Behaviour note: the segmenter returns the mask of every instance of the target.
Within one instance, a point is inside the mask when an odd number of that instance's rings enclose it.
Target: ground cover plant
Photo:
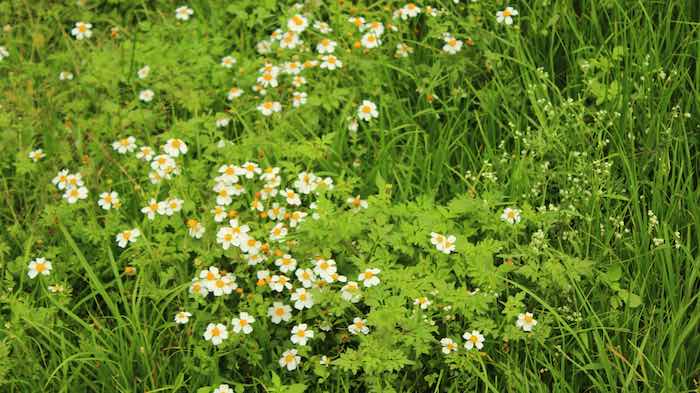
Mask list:
[[[0,253],[0,392],[104,392],[700,392],[700,262],[698,258],[698,190],[700,3],[690,2],[599,0],[563,1],[273,1],[78,1],[0,2],[0,126],[1,216]]]

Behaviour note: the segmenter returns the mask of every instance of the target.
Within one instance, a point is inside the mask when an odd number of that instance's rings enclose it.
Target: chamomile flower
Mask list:
[[[209,323],[203,336],[204,336],[205,340],[210,341],[213,345],[217,346],[221,344],[221,343],[228,338],[228,333],[227,329],[225,325],[218,323],[220,324]]]
[[[214,266],[210,266],[210,267],[199,272],[199,276],[201,284],[204,285],[208,292],[210,288],[216,287],[215,282],[222,277],[220,273],[218,268]]]
[[[337,45],[337,42],[329,39],[328,38],[324,38],[317,44],[316,49],[319,54],[330,54],[334,52]]]
[[[277,324],[283,321],[287,322],[291,319],[292,313],[291,315],[292,308],[288,305],[284,304],[280,302],[274,302],[272,306],[268,310],[268,315],[271,319],[272,323]]]
[[[518,319],[516,322],[516,326],[526,332],[532,331],[533,327],[538,323],[533,314],[529,312],[525,312],[518,315]]]
[[[508,207],[506,208],[505,208],[503,213],[501,216],[501,220],[507,222],[511,224],[515,224],[520,222],[521,218],[521,210]]]
[[[377,118],[379,115],[376,104],[368,100],[363,100],[361,104],[357,110],[357,114],[360,119],[365,121],[369,121],[373,118]]]
[[[271,87],[274,88],[278,86],[278,80],[272,73],[266,72],[261,75],[261,76],[257,78],[257,83],[261,86],[265,88]]]
[[[506,7],[505,9],[496,13],[496,19],[497,23],[501,24],[512,25],[513,23],[513,17],[518,15],[518,11],[514,9],[511,7]]]
[[[118,140],[111,143],[114,150],[121,154],[124,154],[132,152],[136,149],[136,140],[134,136],[130,136]]]
[[[151,198],[146,206],[144,206],[141,210],[142,213],[146,215],[149,220],[153,220],[158,212],[159,204],[155,199]]]
[[[225,384],[221,384],[212,392],[215,393],[234,393],[234,390],[229,387],[229,385]]]
[[[68,185],[68,179],[69,173],[67,169],[62,169],[64,170],[59,171],[57,175],[52,179],[52,184],[53,184],[60,190],[64,190]]]
[[[216,192],[216,201],[217,205],[227,206],[232,203],[232,196],[235,191],[233,187],[224,183],[218,183],[213,187],[213,191]]]
[[[42,149],[37,149],[30,152],[29,152],[28,156],[33,162],[37,162],[46,157],[46,156]]]
[[[414,305],[416,305],[420,307],[423,310],[427,309],[432,303],[427,297],[420,297],[415,299],[414,300]]]
[[[276,292],[282,292],[286,289],[290,291],[293,287],[288,277],[284,275],[273,275],[270,279],[268,284],[271,289]]]
[[[282,368],[286,367],[289,372],[297,368],[301,361],[301,357],[297,355],[297,350],[291,349],[284,352],[279,360],[279,363]]]
[[[139,99],[142,101],[147,103],[152,101],[154,97],[154,92],[150,89],[146,89],[139,92]]]
[[[105,192],[101,193],[98,201],[98,205],[105,210],[109,210],[114,207],[114,208],[118,208],[121,204],[120,205],[120,200],[117,192],[111,191],[113,192]]]
[[[457,39],[450,34],[446,32],[443,37],[445,44],[442,49],[445,52],[451,55],[454,55],[462,49],[463,43],[462,41]]]
[[[289,220],[289,225],[291,228],[295,228],[299,223],[303,222],[308,213],[301,211],[295,211],[290,213]]]
[[[193,315],[189,312],[185,311],[179,311],[179,312],[175,314],[174,320],[176,324],[186,324],[189,322],[189,318]]]
[[[232,68],[236,63],[236,59],[234,57],[230,56],[226,56],[221,59],[221,66],[228,69]]]
[[[48,276],[52,269],[52,263],[43,257],[39,257],[31,260],[28,266],[28,276],[33,280],[37,275],[41,275]]]
[[[347,199],[347,204],[350,205],[353,211],[358,211],[361,209],[367,209],[368,207],[368,203],[366,200],[362,200],[360,196],[358,195],[354,197],[352,197]]]
[[[86,199],[88,195],[88,191],[86,187],[80,186],[69,186],[63,195],[63,197],[69,204],[73,204],[80,200]]]
[[[470,332],[465,332],[462,337],[466,340],[464,345],[467,350],[470,350],[474,348],[480,350],[484,347],[483,343],[486,339],[484,337],[479,331],[475,330]]]
[[[308,26],[308,19],[302,15],[298,14],[292,16],[288,21],[287,26],[289,30],[294,32],[299,33],[303,32]]]
[[[165,144],[162,147],[163,151],[167,154],[172,157],[177,157],[182,154],[187,154],[188,148],[184,141],[180,139],[176,138],[172,138],[167,140]]]
[[[175,213],[179,212],[182,209],[184,201],[180,199],[176,198],[170,198],[166,200],[159,203],[159,208],[158,213],[164,215],[171,216]]]
[[[293,61],[291,62],[286,62],[284,65],[284,72],[287,74],[291,75],[295,75],[299,74],[302,70],[302,64],[297,61]]]
[[[191,15],[192,16],[194,12],[192,9],[186,6],[179,6],[175,11],[175,16],[177,20],[188,21]]]
[[[449,354],[458,350],[458,345],[450,338],[443,338],[439,341],[442,347],[442,352],[445,354]]]
[[[313,295],[304,288],[299,288],[291,295],[291,299],[294,303],[294,308],[301,310],[305,308],[310,309],[314,304]]]
[[[76,22],[75,27],[71,30],[71,34],[78,40],[81,40],[86,38],[90,38],[92,34],[91,27],[92,29],[92,24],[80,21],[82,22]]]
[[[269,116],[273,114],[273,113],[277,113],[281,111],[282,107],[280,103],[276,101],[264,101],[264,102],[257,106],[258,111],[259,111],[265,116]]]
[[[321,61],[320,68],[324,69],[333,70],[334,70],[342,68],[343,64],[336,56],[332,55],[325,55],[321,57],[322,63]]]
[[[214,208],[209,211],[214,215],[214,221],[218,223],[223,222],[223,221],[228,215],[228,214],[225,207],[221,206],[215,206]]]
[[[232,329],[234,333],[250,334],[253,330],[252,324],[255,322],[255,318],[246,312],[241,312],[237,318],[233,318],[231,322],[232,324]]]
[[[314,337],[314,332],[308,328],[308,324],[300,324],[294,326],[291,331],[291,340],[293,344],[298,345],[305,346],[308,340]]]
[[[116,240],[119,247],[124,248],[128,245],[127,244],[136,242],[141,233],[138,228],[123,231],[116,235]]]
[[[356,335],[362,333],[360,334],[365,334],[365,335],[369,333],[369,328],[366,323],[367,322],[366,320],[359,317],[354,318],[354,319],[352,324],[348,326],[348,330],[351,334]]]
[[[380,269],[373,268],[367,269],[363,272],[358,275],[358,281],[361,281],[365,287],[371,287],[376,286],[380,284],[380,280],[378,275],[381,271]]]

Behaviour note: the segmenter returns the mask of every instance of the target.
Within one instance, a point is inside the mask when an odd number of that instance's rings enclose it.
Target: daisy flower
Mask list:
[[[149,220],[153,220],[155,217],[156,213],[158,213],[159,203],[154,199],[150,199],[147,205],[141,209],[141,212],[146,215]]]
[[[299,75],[297,75],[293,78],[292,83],[292,85],[296,88],[298,88],[306,84],[306,79],[303,77]]]
[[[363,26],[362,29],[364,31],[368,30],[373,33],[378,37],[382,35],[385,31],[384,26],[381,22],[375,21],[368,23]]]
[[[514,9],[511,7],[506,7],[505,9],[496,13],[496,19],[497,23],[501,24],[505,23],[507,25],[512,25],[513,23],[513,17],[518,15],[518,11]]]
[[[333,70],[337,69],[342,68],[343,64],[336,56],[332,55],[325,55],[321,57],[322,61],[320,65],[321,68],[324,69]]]
[[[162,147],[163,151],[167,154],[172,157],[177,157],[181,154],[187,154],[188,148],[184,141],[177,138],[167,139],[166,143]]]
[[[227,95],[227,99],[230,101],[231,101],[236,98],[241,96],[243,94],[243,90],[237,87],[233,87],[228,91]]]
[[[176,312],[174,319],[175,323],[178,324],[184,324],[188,323],[189,319],[192,315],[192,314],[186,311],[181,311],[177,313]]]
[[[435,232],[431,232],[431,243],[435,246],[437,250],[442,252],[446,254],[450,254],[451,252],[455,251],[456,245],[455,247],[456,237],[453,235],[448,235],[446,236]]]
[[[287,235],[288,231],[285,225],[281,223],[278,223],[271,229],[270,234],[270,239],[274,241],[281,241]]]
[[[400,9],[400,15],[401,19],[405,20],[409,18],[412,18],[417,17],[421,10],[420,8],[413,3],[409,3]]]
[[[209,323],[203,336],[204,336],[205,340],[210,341],[213,345],[217,346],[221,344],[224,340],[228,338],[228,332],[226,326],[222,324]]]
[[[252,323],[255,323],[255,318],[245,312],[241,312],[238,318],[232,318],[232,328],[235,333],[239,333],[250,334],[253,330]]]
[[[111,143],[114,150],[121,154],[124,154],[132,152],[136,149],[136,140],[134,136],[130,136],[118,140]]]
[[[292,16],[288,21],[287,26],[289,30],[296,33],[300,33],[304,31],[308,26],[308,22],[307,18],[299,14]]]
[[[175,11],[175,16],[177,20],[187,21],[194,12],[192,9],[186,6],[179,6]]]
[[[136,154],[136,157],[140,160],[146,161],[150,161],[153,157],[155,153],[153,149],[151,147],[147,146],[142,146]]]
[[[443,338],[439,341],[442,347],[442,352],[445,354],[450,354],[451,352],[455,352],[459,349],[458,348],[457,344],[450,338]]]
[[[299,38],[298,34],[292,31],[287,31],[289,32],[284,33],[280,41],[280,48],[285,49],[294,49],[303,42]]]
[[[518,315],[518,319],[516,322],[516,326],[524,331],[528,332],[532,331],[533,327],[539,323],[534,318],[533,314],[529,312],[525,312]]]
[[[88,189],[82,186],[78,187],[76,186],[68,187],[63,195],[63,198],[66,199],[69,204],[75,203],[79,200],[86,199],[88,194]]]
[[[468,350],[475,348],[480,351],[483,348],[484,336],[478,331],[475,330],[471,332],[464,332],[463,337],[466,341],[464,347]]]
[[[147,103],[152,101],[154,96],[154,92],[153,91],[149,89],[144,89],[146,90],[142,90],[139,94],[139,99],[144,102],[148,102]]]
[[[293,92],[292,103],[293,107],[299,107],[307,102],[307,93],[303,92]]]
[[[352,324],[348,326],[348,330],[351,334],[356,335],[360,333],[365,334],[365,335],[369,333],[369,328],[366,324],[366,320],[358,317],[354,318],[354,319]]]
[[[379,116],[376,105],[372,102],[368,100],[363,100],[361,104],[357,110],[357,114],[360,119],[365,121],[369,121],[373,118],[377,118]]]
[[[236,60],[234,57],[230,56],[226,56],[221,59],[221,66],[228,69],[232,68],[235,63],[236,65]]]
[[[138,228],[123,231],[116,235],[116,240],[120,248],[125,248],[128,243],[133,243],[137,240],[141,233]]]
[[[186,225],[188,229],[188,234],[192,237],[200,240],[205,232],[205,227],[197,220],[193,218],[191,218],[187,220]]]
[[[217,128],[223,128],[228,126],[229,124],[231,119],[228,117],[224,117],[216,119],[215,124]]]
[[[291,313],[292,309],[289,305],[284,304],[280,302],[274,302],[272,306],[268,310],[268,315],[271,319],[272,323],[278,324],[282,321],[286,322],[290,320],[292,315]]]
[[[360,29],[364,26],[365,22],[365,19],[362,17],[353,17],[355,16],[348,18],[348,22],[349,22],[356,26],[356,28]]]
[[[337,45],[337,42],[331,40],[327,38],[323,38],[317,45],[316,49],[319,54],[330,54],[334,52]]]
[[[81,40],[85,38],[90,38],[92,34],[91,27],[92,29],[92,24],[80,21],[76,23],[74,28],[71,30],[71,34],[78,40]]]
[[[105,210],[110,210],[112,207],[117,208],[120,206],[120,201],[117,192],[105,192],[101,193],[98,201],[98,205]]]
[[[454,55],[462,49],[463,43],[462,41],[457,39],[448,33],[445,33],[443,37],[445,44],[442,49],[445,52],[451,55]]]
[[[362,46],[368,49],[377,48],[380,44],[381,46],[381,41],[378,36],[374,33],[367,33],[362,36],[361,41]]]
[[[43,257],[40,257],[35,259],[31,260],[28,266],[28,276],[33,279],[40,274],[46,276],[50,274],[52,267],[52,263]]]
[[[503,213],[500,218],[503,221],[513,224],[519,223],[521,219],[520,211],[521,210],[508,207],[506,208],[505,208]]]
[[[311,288],[316,280],[316,277],[314,273],[311,269],[300,269],[295,270],[295,275],[304,288]]]
[[[287,368],[287,370],[291,371],[297,368],[301,360],[301,357],[297,355],[297,350],[291,349],[284,352],[279,360],[279,363],[282,368]]]
[[[275,261],[275,265],[279,267],[281,272],[286,273],[290,273],[296,270],[297,262],[290,254],[286,254]]]
[[[380,281],[378,275],[381,270],[376,268],[372,268],[366,270],[358,275],[358,281],[361,281],[365,287],[371,287],[379,285]]]
[[[285,197],[288,204],[294,206],[300,206],[301,204],[301,200],[299,194],[297,194],[294,190],[290,189],[285,189],[284,194]]]
[[[280,103],[276,101],[266,101],[256,107],[264,116],[269,116],[273,114],[274,113],[280,112],[282,108]]]
[[[337,273],[337,267],[335,262],[332,258],[327,260],[322,258],[317,258],[315,262],[314,272],[324,280],[328,282],[333,282],[333,277],[332,279],[333,274]]]
[[[37,149],[30,152],[29,152],[28,156],[33,162],[37,162],[42,159],[46,157],[46,156],[42,149]]]
[[[291,296],[291,300],[295,302],[293,307],[299,310],[306,308],[311,309],[314,303],[312,295],[304,288],[298,288]]]
[[[306,346],[308,339],[314,338],[314,332],[308,328],[307,324],[300,324],[294,326],[291,331],[291,340],[293,344],[297,345]]]

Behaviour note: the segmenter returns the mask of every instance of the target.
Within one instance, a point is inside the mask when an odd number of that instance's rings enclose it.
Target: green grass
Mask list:
[[[172,313],[183,305],[195,259],[216,260],[217,256],[182,254],[178,244],[158,232],[184,231],[184,225],[144,233],[149,245],[139,253],[114,248],[115,230],[143,225],[139,202],[148,195],[143,173],[111,151],[110,142],[129,134],[154,146],[166,136],[186,135],[193,158],[187,180],[175,181],[171,189],[196,206],[210,190],[214,146],[221,137],[234,141],[225,158],[230,161],[265,160],[291,171],[309,169],[334,178],[345,195],[379,195],[387,182],[392,202],[429,201],[444,205],[463,194],[488,201],[495,210],[508,206],[558,206],[569,219],[550,224],[544,214],[532,221],[547,230],[550,248],[543,260],[573,258],[592,263],[588,274],[563,274],[571,288],[566,294],[543,288],[534,278],[547,276],[545,269],[526,279],[507,277],[509,295],[521,290],[547,319],[552,334],[541,340],[496,341],[482,360],[451,370],[437,353],[416,357],[417,364],[389,374],[335,372],[322,385],[300,376],[281,378],[289,392],[293,383],[309,383],[309,391],[334,392],[378,390],[454,392],[695,392],[700,391],[700,268],[699,107],[700,3],[692,1],[638,1],[604,0],[508,2],[520,12],[513,29],[497,25],[493,14],[506,4],[429,2],[447,9],[447,16],[415,22],[416,34],[402,37],[416,50],[408,59],[392,59],[395,40],[385,42],[386,57],[345,54],[346,67],[329,77],[309,78],[310,109],[263,120],[253,105],[231,106],[223,97],[234,81],[251,81],[258,67],[255,45],[289,16],[287,4],[254,7],[255,1],[226,2],[191,1],[194,19],[182,24],[174,22],[175,2],[96,1],[84,6],[13,0],[0,4],[0,24],[13,26],[0,39],[11,55],[0,63],[0,126],[1,216],[0,256],[3,290],[0,294],[0,391],[190,392],[223,381],[243,381],[253,391],[274,390],[277,355],[264,352],[240,367],[223,364],[238,348],[228,348],[222,357],[199,356],[209,348],[191,344],[202,332],[173,329]],[[25,275],[28,261],[43,254],[61,257],[74,288],[72,296],[56,297]],[[49,181],[63,167],[82,172],[91,194],[82,215],[67,207]],[[125,204],[121,216],[105,216],[95,202],[98,193],[111,187],[132,190],[138,201]],[[366,97],[377,103],[381,116],[352,135],[345,121]],[[455,59],[441,54],[440,29],[475,40]],[[319,2],[320,11],[337,31],[343,31],[350,4]],[[355,11],[389,22],[391,11],[404,3],[361,1]],[[513,234],[498,257],[527,257],[530,234]],[[78,19],[93,22],[95,34],[88,42],[76,42],[69,30]],[[235,51],[241,73],[224,74],[217,63],[222,55]],[[147,85],[157,91],[153,106],[145,107],[134,97]],[[137,80],[135,74],[144,63],[154,68],[153,86]],[[26,153],[40,146],[48,155],[39,165],[29,162]],[[122,273],[131,260],[143,261],[135,278]],[[228,112],[233,125],[216,130],[213,121]],[[71,69],[76,80],[59,83],[58,72]],[[467,173],[493,173],[498,179],[464,177]],[[658,217],[659,225],[650,232],[649,209]],[[111,26],[121,27],[119,39],[108,37]],[[226,9],[247,7],[249,17]],[[611,223],[623,219],[627,233]],[[479,236],[491,236],[488,229],[475,228]],[[653,238],[665,238],[665,245],[654,246]]]

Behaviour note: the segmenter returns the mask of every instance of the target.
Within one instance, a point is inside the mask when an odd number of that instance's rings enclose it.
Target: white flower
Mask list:
[[[141,209],[141,212],[147,216],[149,220],[153,220],[155,216],[158,212],[159,204],[155,199],[150,199],[147,205]]]
[[[241,312],[238,318],[232,318],[232,328],[235,333],[239,333],[250,334],[253,330],[252,323],[255,323],[255,318],[245,312]]]
[[[153,157],[154,155],[154,152],[152,148],[148,146],[142,146],[136,154],[136,157],[141,160],[149,162]]]
[[[146,90],[142,90],[139,94],[139,99],[144,102],[151,102],[154,96],[154,92],[153,91],[149,89],[144,89]]]
[[[149,75],[150,71],[150,67],[147,65],[145,65],[137,71],[137,76],[138,74],[139,79],[144,79]]]
[[[328,24],[328,23],[320,21],[319,22],[318,20],[314,22],[314,29],[318,30],[320,33],[324,34],[328,34],[333,31]]]
[[[316,49],[319,54],[330,54],[334,52],[337,45],[337,42],[331,40],[327,38],[324,38],[317,44]]]
[[[88,189],[82,186],[78,187],[77,186],[73,186],[66,189],[65,193],[63,194],[63,198],[66,199],[69,204],[75,203],[79,200],[86,199],[88,194]]]
[[[290,273],[296,269],[297,264],[297,260],[293,258],[290,254],[286,254],[275,261],[275,265],[279,267],[281,272],[286,273]]]
[[[98,205],[105,210],[110,210],[112,207],[117,208],[120,206],[120,201],[117,192],[104,192],[100,194],[100,198],[98,201]]]
[[[379,277],[377,276],[380,272],[380,269],[373,268],[371,269],[367,269],[362,273],[358,274],[358,281],[362,281],[365,287],[371,287],[379,285],[380,281]]]
[[[119,247],[124,248],[126,247],[128,243],[134,243],[141,234],[139,228],[135,228],[130,230],[126,230],[116,235],[116,240],[118,243]]]
[[[332,55],[325,55],[321,57],[322,61],[320,65],[320,68],[324,69],[333,70],[337,69],[342,68],[343,64],[336,56]]]
[[[299,310],[306,308],[311,309],[314,303],[312,295],[304,288],[298,288],[291,296],[291,300],[295,302],[293,307]]]
[[[513,23],[513,16],[517,16],[519,12],[511,7],[507,7],[502,11],[498,11],[496,14],[496,18],[497,22],[502,24],[504,23],[507,25],[512,25]]]
[[[382,35],[384,32],[384,26],[381,22],[375,21],[373,21],[362,26],[361,30],[364,31],[368,30],[373,33],[378,37]]]
[[[360,301],[362,297],[362,293],[358,283],[354,281],[350,281],[345,285],[341,289],[341,296],[343,299],[352,303],[356,303]]]
[[[167,139],[166,143],[162,147],[163,151],[167,154],[172,157],[177,157],[181,154],[187,154],[188,148],[184,141],[177,138]]]
[[[369,49],[379,47],[377,46],[381,45],[381,41],[378,36],[374,33],[367,33],[362,36],[361,41],[362,46]]]
[[[462,49],[463,43],[462,41],[457,39],[448,33],[446,33],[443,38],[445,44],[443,47],[443,51],[449,54],[454,55]]]
[[[419,7],[418,7],[413,3],[409,3],[399,10],[401,19],[405,20],[409,18],[417,17],[421,10]]]
[[[37,149],[30,152],[29,152],[28,156],[33,162],[37,162],[42,159],[46,157],[46,156],[42,149]]]
[[[129,136],[118,140],[111,143],[114,150],[121,154],[124,154],[132,152],[136,149],[136,140],[133,136]]]
[[[229,387],[230,386],[226,384],[222,384],[214,390],[213,393],[234,393],[234,390]]]
[[[292,31],[287,31],[289,32],[284,33],[280,41],[280,48],[285,49],[294,49],[303,42],[300,39],[298,34]]]
[[[272,306],[268,310],[268,315],[271,319],[272,323],[278,324],[282,321],[286,322],[290,320],[292,315],[291,313],[292,309],[289,305],[284,304],[280,302],[274,302]]]
[[[289,205],[296,206],[300,206],[301,204],[301,200],[299,194],[297,194],[294,190],[290,189],[285,189],[283,194],[286,198],[286,200]]]
[[[528,332],[532,331],[533,327],[539,323],[534,318],[533,314],[529,312],[525,312],[518,315],[518,319],[516,322],[516,326],[524,331]]]
[[[50,274],[52,267],[52,263],[43,257],[38,258],[34,259],[29,263],[28,267],[29,271],[28,272],[28,276],[33,279],[40,274],[46,276]]]
[[[448,353],[454,352],[458,350],[458,347],[456,343],[450,338],[442,338],[440,341],[442,348],[442,352],[445,354],[450,354]]]
[[[272,46],[271,42],[266,40],[262,40],[256,44],[256,49],[259,54],[263,55],[267,54],[271,52]]]
[[[192,314],[186,311],[181,311],[177,313],[176,314],[174,318],[175,323],[180,324],[184,324],[188,323],[189,319],[192,315]]]
[[[311,330],[309,330],[307,324],[300,324],[293,327],[291,331],[292,334],[291,339],[292,343],[297,345],[306,346],[308,339],[314,338],[314,332]]]
[[[236,60],[234,57],[230,56],[226,56],[221,59],[221,64],[224,68],[228,68],[228,69],[232,68],[235,63],[236,65]]]
[[[404,58],[409,56],[409,55],[413,53],[413,48],[404,43],[398,43],[396,47],[396,51],[395,56],[399,58]]]
[[[212,292],[214,296],[218,297],[231,294],[233,290],[237,289],[237,284],[235,280],[235,276],[229,273],[224,275],[220,275],[213,280],[209,280],[209,277],[206,278],[206,283],[208,291]],[[206,274],[208,275],[211,271]]]
[[[455,251],[456,247],[455,245],[456,239],[455,235],[450,235],[446,236],[435,232],[431,232],[431,243],[435,246],[437,250],[442,252],[446,254],[450,254],[450,253]]]
[[[217,128],[222,128],[227,127],[231,119],[228,117],[224,117],[216,119],[215,123]]]
[[[4,58],[9,57],[9,53],[6,48],[7,47],[1,46],[0,47],[0,60],[1,62]]]
[[[301,283],[304,288],[311,288],[316,280],[316,277],[314,273],[311,269],[300,269],[295,270],[295,274],[297,278]]]
[[[227,98],[230,102],[231,101],[236,98],[241,96],[243,94],[243,90],[237,87],[232,87],[227,94]]]
[[[296,14],[288,20],[287,26],[289,30],[294,32],[299,33],[303,32],[308,26],[308,22],[307,18],[299,14]]]
[[[287,370],[291,371],[297,368],[301,360],[300,356],[297,355],[297,350],[291,349],[284,352],[279,360],[279,363],[282,368],[287,368]]]
[[[76,22],[75,27],[71,30],[71,34],[78,40],[81,40],[85,38],[90,38],[92,34],[91,30],[92,26],[90,23],[80,22]]]
[[[474,348],[480,350],[483,348],[484,336],[478,331],[475,330],[471,332],[464,332],[463,337],[466,341],[464,345],[467,350],[470,350]]]
[[[501,220],[513,224],[519,223],[521,219],[520,210],[508,207],[506,208],[505,208],[503,213],[501,216]]]
[[[366,324],[366,320],[358,317],[354,318],[354,319],[352,324],[348,326],[348,330],[351,334],[356,335],[360,333],[365,334],[365,335],[369,333],[369,328]]]
[[[361,209],[367,209],[368,207],[368,203],[366,200],[362,200],[360,196],[358,194],[357,196],[349,198],[346,201],[352,208],[353,211],[358,211]]]
[[[226,326],[222,324],[209,323],[203,336],[207,341],[211,341],[213,345],[217,346],[221,344],[224,340],[228,338],[228,332]]]
[[[192,9],[186,6],[179,6],[175,11],[175,13],[176,19],[180,20],[187,21],[194,12]]]
[[[307,93],[303,92],[294,92],[293,95],[292,99],[292,103],[293,107],[299,107],[307,102]]]
[[[420,297],[415,299],[414,300],[414,305],[418,305],[423,310],[427,309],[432,303],[431,302],[427,297]]]
[[[256,107],[264,116],[269,116],[273,114],[274,113],[280,112],[282,108],[280,103],[276,101],[266,101]]]
[[[71,80],[75,77],[74,76],[71,72],[65,71],[61,71],[59,74],[59,79],[60,81]]]
[[[327,260],[322,258],[318,258],[315,262],[314,272],[324,280],[330,283],[334,281],[333,275],[337,273],[337,267],[335,262],[332,258]]]
[[[363,100],[362,104],[358,107],[357,112],[359,118],[365,121],[369,121],[373,118],[377,118],[379,115],[376,105],[372,102],[368,100]]]

